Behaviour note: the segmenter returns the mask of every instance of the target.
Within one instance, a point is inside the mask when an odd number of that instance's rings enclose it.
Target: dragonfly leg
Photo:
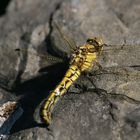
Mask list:
[[[84,76],[88,74],[87,73],[85,74],[83,76],[83,73],[80,77],[79,82],[73,83],[75,84],[71,86],[73,86],[73,90],[69,89],[68,90],[67,92],[69,93],[76,94],[81,94],[85,92],[85,90],[86,92],[88,88],[87,84],[87,80],[88,80],[92,85],[91,81],[89,81],[90,80],[86,77],[88,76]]]
[[[87,87],[83,84],[79,83],[81,84],[77,83],[75,83],[74,85],[76,89],[77,90],[72,91],[68,90],[68,93],[73,94],[82,94],[85,90],[86,92]]]
[[[86,91],[92,91],[90,90],[94,91],[98,91],[96,90],[97,88],[95,84],[89,75],[87,74],[90,74],[86,72],[84,73],[83,73],[82,77],[83,75],[85,79],[86,77],[86,80],[90,82],[93,87],[91,87],[87,86],[84,82],[82,83],[83,82],[79,83],[75,83],[75,87],[79,89],[80,89],[78,93],[77,91],[75,92],[76,91],[72,92],[74,91],[68,93],[77,94],[81,94],[85,92]],[[83,80],[82,79],[82,81],[83,81]],[[86,83],[87,83],[87,82],[86,81]]]
[[[95,59],[95,63],[99,70],[103,70],[103,68],[101,64],[96,60]]]
[[[95,88],[90,88],[87,90],[91,92],[92,91],[93,91],[99,94],[100,95],[105,96],[109,99],[115,99],[120,101],[123,100],[127,101],[128,103],[135,104],[140,104],[140,101],[138,100],[136,100],[126,95],[117,93],[109,93],[105,90],[97,87]]]
[[[123,94],[113,93],[107,93],[107,95],[109,98],[113,98],[119,100],[124,100],[128,102],[128,103],[135,104],[140,104],[140,101],[138,100],[136,100],[128,96]]]

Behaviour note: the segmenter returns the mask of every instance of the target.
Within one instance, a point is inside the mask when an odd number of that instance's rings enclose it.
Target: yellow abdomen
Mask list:
[[[76,67],[78,66],[72,65],[71,64],[70,68],[69,68],[61,82],[60,81],[59,85],[57,85],[55,89],[49,96],[43,107],[42,112],[42,117],[46,124],[50,124],[51,120],[51,113],[53,109],[55,104],[58,100],[67,90],[71,85],[80,75],[81,74],[79,69]]]

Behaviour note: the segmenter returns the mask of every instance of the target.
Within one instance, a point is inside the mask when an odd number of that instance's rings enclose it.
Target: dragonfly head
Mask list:
[[[100,53],[103,49],[103,45],[104,45],[102,38],[96,37],[92,38],[88,38],[86,42],[89,46],[90,45],[94,46],[95,50]]]

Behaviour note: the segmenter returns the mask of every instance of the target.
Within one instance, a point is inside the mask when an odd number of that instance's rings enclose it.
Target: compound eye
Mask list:
[[[87,39],[87,43],[92,44],[93,43],[93,39]]]
[[[99,45],[97,41],[93,39],[89,39],[88,38],[87,43],[96,47],[100,46]]]

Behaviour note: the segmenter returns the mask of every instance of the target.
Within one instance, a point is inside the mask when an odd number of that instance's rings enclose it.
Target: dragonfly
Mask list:
[[[71,52],[71,54],[69,58],[69,66],[62,80],[49,95],[46,101],[43,103],[40,116],[47,126],[48,125],[52,122],[52,114],[54,107],[60,98],[60,97],[64,95],[72,84],[79,78],[82,73],[90,72],[97,66],[102,72],[103,68],[102,66],[99,62],[98,59],[104,52],[105,57],[103,58],[106,59],[106,53],[110,55],[113,52],[116,59],[119,59],[118,54],[119,52],[119,56],[125,50],[129,50],[130,48],[133,52],[134,48],[140,49],[139,48],[139,46],[121,45],[118,49],[118,45],[107,45],[104,43],[102,38],[98,37],[93,37],[86,39],[85,44],[82,45],[78,47],[75,42],[75,41],[64,35],[57,24],[54,24],[55,27],[60,36],[59,37],[65,42],[64,44],[70,48]],[[112,68],[114,67],[118,67],[116,63],[111,60],[112,58],[109,60],[112,66]],[[51,60],[55,61],[56,59],[50,57],[46,57],[43,55],[39,55],[40,57],[44,57]],[[127,64],[120,61],[121,68],[122,67],[130,67],[128,66],[124,66]],[[139,72],[138,72],[133,75],[130,76],[138,77],[139,76]],[[128,96],[124,96],[125,99],[131,100]],[[92,73],[92,75],[97,74],[99,74],[98,71],[94,73]],[[23,51],[23,47],[22,49],[16,49],[16,51],[20,51],[19,50]],[[110,69],[110,65],[109,67],[106,63],[106,68]],[[121,74],[120,71],[118,72],[113,73],[115,74]],[[139,67],[136,65],[130,66],[135,67]],[[104,72],[109,73],[108,69]],[[128,74],[123,71],[122,75],[123,74]],[[138,103],[140,103],[139,100]]]

